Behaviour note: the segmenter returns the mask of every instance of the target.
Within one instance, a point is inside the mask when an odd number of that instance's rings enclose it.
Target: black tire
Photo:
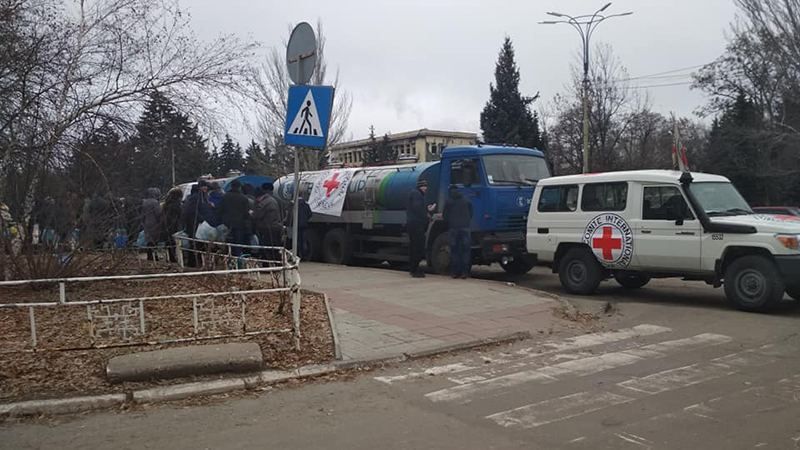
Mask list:
[[[515,259],[504,264],[501,261],[500,265],[503,270],[509,274],[516,275],[523,275],[529,272],[535,265],[535,263],[530,261],[519,259]]]
[[[306,243],[307,252],[306,259],[312,261],[320,261],[322,257],[322,239],[319,231],[315,229],[307,229],[304,235],[304,239]]]
[[[726,268],[724,276],[724,287],[727,299],[736,308],[744,311],[757,312],[766,312],[774,308],[782,300],[785,289],[784,283],[774,263],[766,257],[758,255],[748,255],[737,258]]]
[[[628,289],[638,289],[646,285],[651,279],[648,275],[639,273],[631,272],[623,272],[614,274],[615,279],[623,288]]]
[[[327,263],[345,265],[349,264],[352,260],[352,242],[344,229],[340,228],[335,228],[327,232],[324,237],[322,245],[322,251],[323,261]]]
[[[559,263],[559,277],[563,288],[568,292],[572,294],[585,295],[589,295],[594,293],[604,277],[604,270],[595,257],[588,249],[582,248],[572,248],[562,257]]]
[[[443,232],[435,238],[433,243],[428,261],[428,267],[432,269],[434,273],[441,274],[448,274],[450,267],[450,260],[449,237],[448,232]]]
[[[790,296],[793,300],[800,301],[800,286],[787,286],[786,289],[786,294]]]

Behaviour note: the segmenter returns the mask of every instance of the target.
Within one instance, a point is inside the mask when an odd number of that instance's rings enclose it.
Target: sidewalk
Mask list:
[[[496,282],[474,279],[456,280],[443,276],[429,275],[423,279],[412,279],[406,272],[380,268],[351,267],[304,262],[301,266],[302,287],[327,293],[333,309],[339,336],[343,359],[381,358],[473,341],[519,331],[534,331],[548,329],[556,320],[550,311],[559,304],[553,299],[536,295],[530,291]]]

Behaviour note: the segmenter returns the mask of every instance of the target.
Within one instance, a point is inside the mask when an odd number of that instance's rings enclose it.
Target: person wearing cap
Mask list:
[[[409,259],[410,265],[409,270],[412,277],[417,278],[424,278],[425,274],[419,267],[420,263],[425,257],[425,236],[429,220],[429,213],[435,208],[436,204],[426,205],[425,196],[428,187],[426,179],[419,179],[416,184],[416,188],[411,191],[408,196],[406,212],[407,216],[407,231],[409,235]]]

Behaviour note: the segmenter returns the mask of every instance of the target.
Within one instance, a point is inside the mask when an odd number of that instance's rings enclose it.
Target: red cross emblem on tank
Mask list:
[[[604,226],[602,229],[602,235],[598,238],[596,237],[592,239],[592,247],[602,251],[602,258],[609,261],[615,259],[613,256],[613,250],[621,250],[623,240],[620,238],[614,238],[613,235],[612,227],[608,226]]]
[[[332,178],[324,181],[323,186],[326,190],[326,197],[330,197],[331,193],[335,190],[342,184],[338,181],[339,173],[337,172],[333,174]]]

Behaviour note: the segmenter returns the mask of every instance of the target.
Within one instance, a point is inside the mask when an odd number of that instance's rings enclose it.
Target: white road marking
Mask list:
[[[618,342],[633,338],[653,335],[672,331],[670,328],[648,324],[641,324],[636,326],[613,331],[588,334],[573,337],[557,341],[548,341],[536,346],[522,348],[510,353],[501,353],[504,357],[515,356],[516,360],[508,358],[493,361],[492,367],[482,374],[481,379],[489,378],[505,370],[527,367],[530,363],[530,358],[537,358],[561,352],[578,350],[590,347]],[[576,358],[593,355],[589,352],[580,352],[572,354],[559,354],[554,358],[558,359]],[[455,377],[448,379],[457,384],[466,384],[476,381],[472,375],[468,377]],[[508,363],[505,367],[499,363]]]
[[[652,448],[653,442],[640,436],[634,435],[636,434],[623,432],[621,433],[615,433],[615,436],[627,442],[647,448]]]
[[[580,442],[586,439],[585,435],[580,437],[576,438],[569,441],[567,442],[570,443],[575,443]]]
[[[374,377],[375,380],[390,384],[397,381],[401,381],[413,378],[418,378],[428,376],[432,376],[450,373],[456,373],[474,369],[474,366],[470,366],[460,363],[455,363],[441,366],[437,366],[429,368],[421,372],[413,372],[403,375]]]
[[[717,358],[705,363],[699,363],[663,371],[640,378],[635,378],[616,384],[619,386],[628,389],[649,394],[656,394],[677,389],[734,374],[741,368],[762,366],[775,361],[773,358],[759,354],[752,350],[727,355]]]
[[[486,416],[486,418],[494,421],[498,424],[505,427],[518,426],[524,428],[532,428],[582,415],[591,412],[615,405],[634,401],[634,398],[619,395],[608,392],[593,393],[581,392],[540,402]]]
[[[540,368],[517,372],[472,383],[468,383],[428,393],[426,397],[435,402],[461,400],[467,403],[475,394],[485,394],[526,383],[533,382],[538,382],[543,384],[555,382],[560,377],[568,375],[573,376],[584,376],[619,367],[630,365],[648,358],[657,358],[664,357],[668,353],[730,342],[732,338],[722,335],[706,333],[692,337],[653,344],[630,350],[607,353],[560,363]]]

